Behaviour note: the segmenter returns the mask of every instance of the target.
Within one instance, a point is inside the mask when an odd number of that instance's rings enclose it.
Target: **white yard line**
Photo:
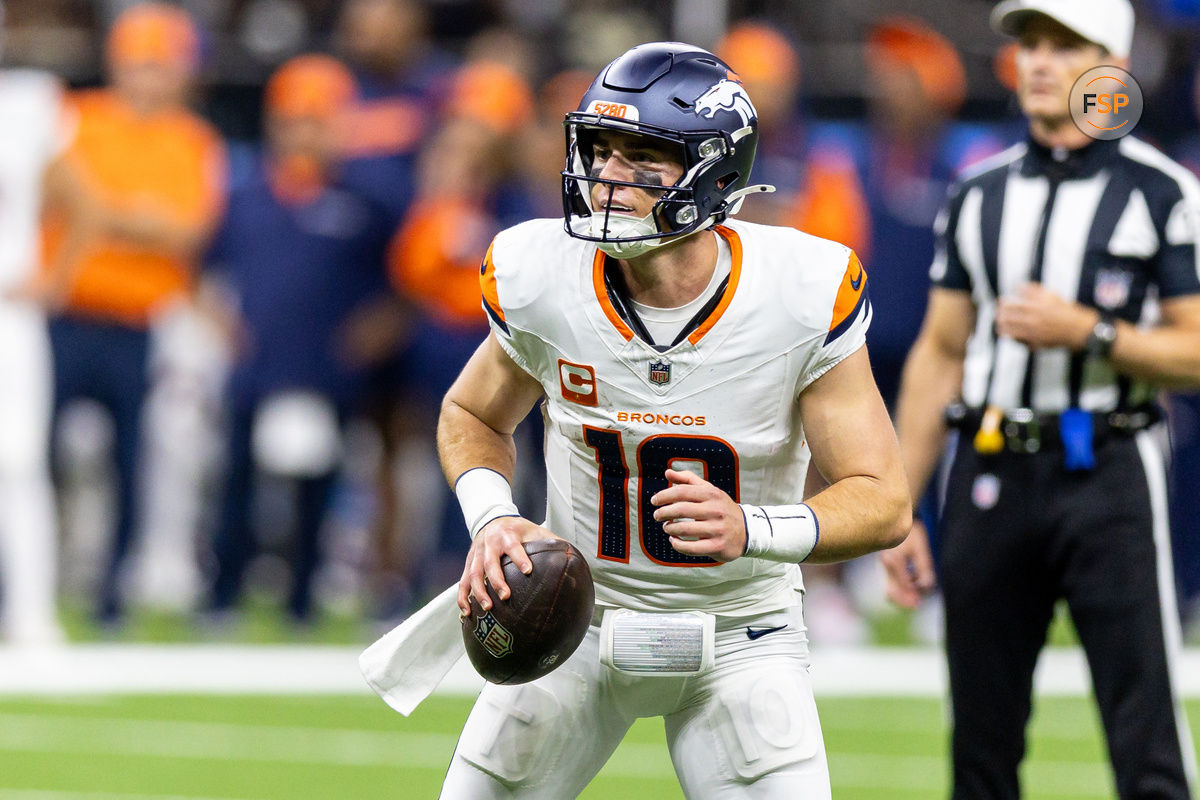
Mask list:
[[[95,644],[43,649],[0,648],[0,695],[64,696],[131,693],[262,694],[360,694],[369,692],[357,668],[358,647],[205,645],[134,645]],[[893,695],[937,698],[945,694],[945,666],[939,650],[911,648],[856,648],[852,649],[817,649],[813,656],[812,678],[817,697]],[[1079,649],[1057,648],[1044,652],[1035,681],[1041,695],[1085,696],[1089,693],[1086,665]],[[476,694],[482,682],[464,659],[452,670],[438,692],[454,695]],[[1180,690],[1185,697],[1200,697],[1200,649],[1186,650],[1178,665]]]

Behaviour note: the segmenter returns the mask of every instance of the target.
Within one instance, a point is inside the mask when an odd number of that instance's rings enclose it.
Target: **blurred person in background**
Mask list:
[[[781,31],[766,22],[752,21],[736,24],[718,43],[714,51],[735,70],[741,83],[755,99],[759,114],[760,138],[751,183],[764,183],[776,186],[777,192],[746,197],[741,217],[753,222],[790,225],[813,235],[838,241],[858,251],[866,245],[869,234],[867,204],[848,151],[833,139],[814,140],[800,110],[801,65],[795,47]]]
[[[563,136],[562,120],[567,112],[575,109],[591,82],[592,76],[584,70],[567,69],[553,75],[542,83],[537,92],[535,118],[525,128],[517,144],[519,148],[519,178],[521,189],[533,204],[536,217],[552,217],[562,213],[561,191],[558,185],[561,180]]]
[[[200,58],[198,34],[189,16],[178,8],[155,2],[132,5],[115,22],[106,42],[110,87],[81,93],[72,98],[75,127],[67,149],[50,165],[45,182],[45,267],[28,291],[50,310],[55,384],[55,417],[74,398],[91,398],[109,411],[114,423],[117,494],[115,536],[98,592],[95,611],[100,621],[115,622],[122,616],[121,571],[134,536],[143,405],[149,386],[150,330],[158,317],[189,291],[193,268],[224,202],[225,148],[216,132],[183,105]]]
[[[961,169],[1001,150],[1001,143],[982,128],[953,123],[967,92],[966,76],[959,54],[950,42],[919,19],[890,16],[876,23],[867,35],[865,49],[868,106],[867,125],[849,141],[865,192],[870,217],[869,263],[876,290],[890,301],[880,306],[868,337],[873,370],[888,407],[894,407],[900,384],[900,372],[923,319],[929,281],[928,268],[934,253],[933,223],[954,177]]]
[[[224,501],[213,546],[216,570],[208,610],[219,616],[233,610],[239,601],[248,564],[257,551],[262,532],[251,522],[256,475],[273,475],[288,480],[295,489],[294,530],[286,540],[290,546],[291,587],[285,607],[295,622],[310,621],[313,610],[313,583],[320,556],[320,536],[341,465],[343,424],[362,405],[370,365],[389,345],[370,340],[377,330],[361,323],[390,293],[384,269],[385,248],[393,229],[391,215],[380,203],[341,183],[341,127],[356,95],[353,76],[342,63],[323,55],[303,55],[288,61],[272,76],[266,87],[265,155],[249,180],[234,190],[208,256],[204,297],[212,310],[226,321],[233,358],[228,397],[229,430],[228,467]]]
[[[357,86],[357,98],[348,113],[341,144],[346,160],[341,166],[342,181],[385,205],[398,228],[410,209],[417,187],[418,156],[436,129],[440,103],[454,65],[453,57],[440,49],[431,37],[428,9],[415,0],[351,0],[343,5],[333,32],[334,46],[354,75]],[[411,537],[402,532],[402,523],[413,519],[411,509],[402,509],[400,495],[403,474],[411,472],[398,450],[406,426],[398,399],[409,380],[395,361],[378,364],[372,375],[367,413],[375,429],[380,446],[374,491],[376,510],[367,583],[379,615],[392,617],[391,607],[404,590],[397,585],[400,564],[411,561]],[[369,318],[381,339],[390,334],[398,351],[406,331],[406,313],[399,303],[382,303]],[[416,497],[426,493],[417,486]]]
[[[1087,660],[1114,776],[1114,794],[1125,800],[1189,800],[1197,779],[1195,751],[1179,691],[1180,630],[1172,571],[1158,389],[1200,387],[1200,181],[1138,137],[1095,137],[1071,117],[1072,87],[1097,66],[1128,68],[1135,14],[1128,0],[1007,0],[993,9],[991,27],[1017,39],[1017,99],[1030,128],[1028,138],[963,175],[950,192],[940,220],[926,317],[905,368],[896,418],[912,498],[920,497],[943,456],[949,427],[959,431],[945,488],[937,577],[942,589],[951,709],[954,798],[1018,799],[1037,664],[1058,602],[1064,600]],[[916,522],[904,543],[883,555],[892,599],[913,607],[936,583],[924,526]]]
[[[38,224],[43,172],[61,148],[65,136],[61,86],[53,76],[33,70],[0,70],[0,181],[0,376],[0,531],[0,638],[16,644],[49,644],[63,639],[56,614],[56,571],[57,527],[48,461],[52,392],[52,364],[45,316],[41,308],[19,294],[38,267],[40,251]],[[4,6],[0,3],[0,54],[3,46]]]
[[[514,181],[519,145],[533,116],[534,98],[525,77],[510,66],[484,58],[465,64],[453,77],[443,122],[422,154],[416,202],[390,248],[389,269],[395,288],[417,309],[418,317],[400,363],[405,386],[398,418],[403,420],[404,449],[420,453],[423,471],[436,475],[438,465],[429,434],[435,427],[441,399],[488,329],[479,298],[478,274],[490,240],[502,228],[533,217],[533,204]],[[422,546],[409,542],[405,549],[428,550],[433,554],[412,553],[403,565],[392,615],[401,615],[410,601],[451,581],[460,571],[470,540],[448,487],[439,482],[418,500],[423,509],[406,512],[405,518],[423,517],[434,539]]]
[[[886,404],[894,410],[904,362],[921,326],[929,286],[928,267],[934,256],[933,224],[953,178],[963,168],[1001,150],[1001,142],[982,126],[954,122],[967,94],[966,74],[959,54],[949,40],[917,18],[896,16],[879,19],[866,34],[863,55],[867,69],[866,94],[868,104],[866,122],[826,124],[824,134],[836,138],[851,153],[867,206],[868,239],[863,248],[877,295],[889,300],[879,304],[867,337],[873,371]],[[871,614],[886,609],[881,570],[873,557],[846,564],[849,602],[862,613]],[[939,605],[927,602],[914,622],[914,633],[922,640],[940,639]],[[932,525],[936,515],[936,491],[930,490],[922,505],[924,518]],[[831,596],[832,605],[843,602]],[[819,596],[822,586],[813,586]]]
[[[342,145],[346,158],[343,174],[388,207],[397,219],[402,218],[410,206],[416,186],[416,162],[420,149],[437,123],[437,106],[454,63],[430,38],[428,13],[417,0],[351,0],[342,6],[333,35],[336,50],[353,73],[357,87],[356,101],[348,113]]]

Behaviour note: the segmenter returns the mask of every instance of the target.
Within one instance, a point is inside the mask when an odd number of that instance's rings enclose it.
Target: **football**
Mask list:
[[[524,575],[506,555],[500,561],[511,593],[507,600],[500,600],[491,586],[486,586],[493,607],[484,612],[473,595],[470,599],[471,613],[461,618],[462,633],[470,661],[483,679],[496,684],[520,684],[536,679],[550,672],[572,655],[586,633],[592,619],[595,593],[590,570],[581,552],[563,539],[528,541],[524,546],[533,566],[531,575]]]

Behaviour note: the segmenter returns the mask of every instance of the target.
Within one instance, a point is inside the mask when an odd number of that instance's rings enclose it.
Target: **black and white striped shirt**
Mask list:
[[[1191,173],[1139,139],[1128,137],[1113,141],[1096,141],[1079,150],[1053,151],[1029,139],[977,166],[958,180],[938,221],[938,247],[930,278],[937,287],[970,291],[979,314],[968,346],[962,392],[964,402],[971,407],[1027,408],[1054,414],[1074,405],[1092,412],[1133,407],[1153,396],[1153,387],[1120,375],[1107,363],[1059,347],[1033,351],[1008,337],[997,338],[994,323],[997,298],[1014,294],[1027,282],[1038,282],[1063,298],[1100,309],[1129,322],[1152,326],[1158,319],[1158,300],[1200,293],[1200,184]]]

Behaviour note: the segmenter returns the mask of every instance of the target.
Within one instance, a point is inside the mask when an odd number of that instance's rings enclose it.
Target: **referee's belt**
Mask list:
[[[1062,447],[1058,414],[1041,413],[1025,408],[1005,410],[999,428],[1004,439],[1005,449],[1013,453],[1032,454],[1046,449]],[[1163,411],[1156,405],[1149,404],[1133,408],[1091,413],[1094,441],[1098,443],[1115,436],[1130,436],[1155,424],[1163,418]],[[949,427],[973,434],[979,430],[984,417],[984,410],[967,406],[961,403],[953,403],[945,409],[945,421]]]

